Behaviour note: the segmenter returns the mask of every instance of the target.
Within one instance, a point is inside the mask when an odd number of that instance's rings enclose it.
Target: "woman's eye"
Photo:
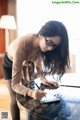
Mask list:
[[[53,46],[53,42],[49,40],[46,39],[46,44],[50,46]]]
[[[50,41],[47,41],[48,44],[54,44]]]
[[[51,46],[51,47],[55,48],[59,46],[59,44],[56,44],[50,40],[47,40],[45,37],[45,41],[47,46]]]

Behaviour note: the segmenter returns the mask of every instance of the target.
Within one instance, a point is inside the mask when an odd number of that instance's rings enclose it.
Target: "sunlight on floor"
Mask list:
[[[10,98],[8,90],[6,86],[6,84],[4,80],[5,79],[0,79],[0,120],[1,118],[1,113],[4,112],[8,112],[8,117],[9,119],[7,120],[11,120],[10,110],[9,105],[10,107],[9,103],[10,105]]]

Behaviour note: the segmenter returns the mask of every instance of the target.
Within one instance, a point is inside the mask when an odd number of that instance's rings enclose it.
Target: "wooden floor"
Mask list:
[[[11,120],[10,107],[9,109],[10,104],[9,106],[10,102],[10,98],[8,90],[6,86],[6,84],[4,79],[0,79],[0,120],[1,120],[1,118],[2,114],[1,116],[2,112],[8,112],[8,120]]]

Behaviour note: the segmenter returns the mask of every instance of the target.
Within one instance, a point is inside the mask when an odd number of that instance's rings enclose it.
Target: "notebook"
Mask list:
[[[39,101],[42,103],[47,103],[51,102],[60,101],[60,99],[59,98],[55,96],[55,92],[56,91],[52,92],[51,91],[47,89],[43,90],[47,93],[45,98],[45,96]]]

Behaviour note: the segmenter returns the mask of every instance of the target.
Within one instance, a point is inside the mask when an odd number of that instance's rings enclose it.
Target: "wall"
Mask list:
[[[0,78],[4,77],[3,76],[2,71],[2,61],[5,50],[5,30],[4,29],[0,29]],[[6,16],[7,12],[7,0],[0,0],[0,17],[5,14]]]
[[[71,65],[72,63],[74,68],[75,66],[75,71],[76,73],[80,73],[80,53],[79,55],[80,47],[80,38],[72,38],[74,39],[70,39],[69,44],[70,42],[70,52],[72,56],[73,54],[74,58],[71,62]],[[73,65],[73,63],[74,63],[74,64]]]
[[[8,15],[12,15],[16,18],[15,19],[17,25],[16,14],[16,0],[8,0]],[[9,36],[10,44],[17,36],[17,29],[15,30],[10,30],[9,32]]]
[[[25,34],[27,34],[27,30],[29,29],[28,26],[28,20],[27,16],[28,18],[27,13],[28,13],[27,9],[28,3],[27,5],[28,1],[29,0],[17,0],[16,3],[16,7],[17,21],[17,25],[18,29],[17,34],[18,37],[23,36]]]

